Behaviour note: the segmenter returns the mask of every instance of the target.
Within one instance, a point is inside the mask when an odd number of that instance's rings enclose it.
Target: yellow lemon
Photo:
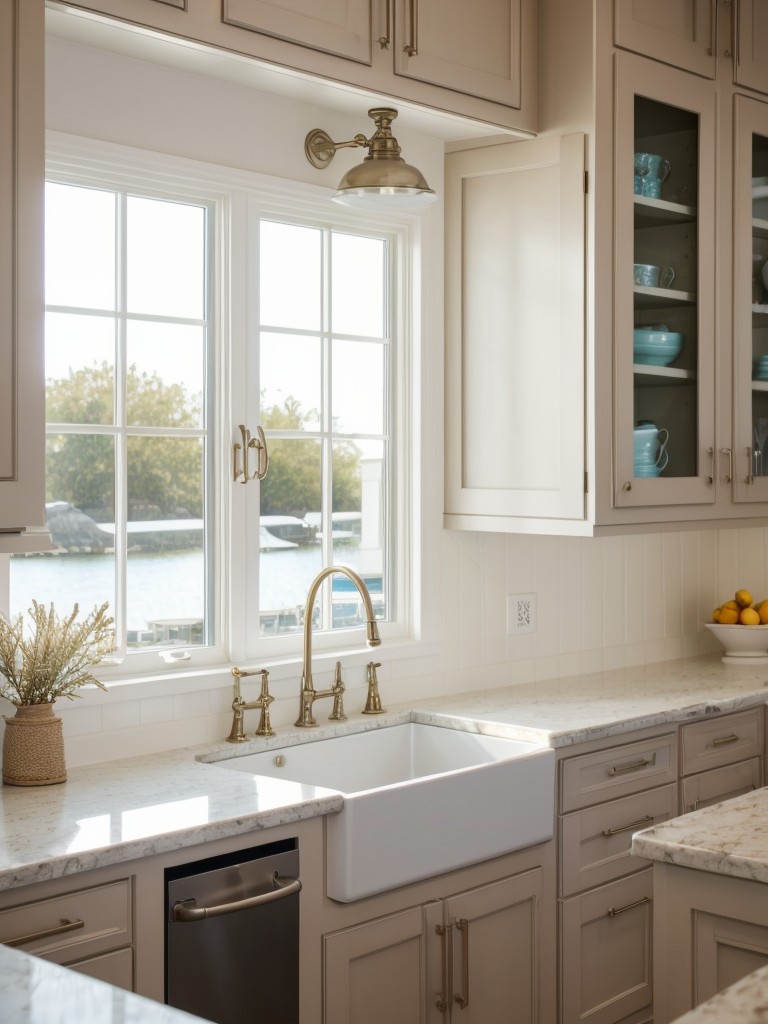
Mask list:
[[[758,612],[754,608],[748,607],[743,607],[739,616],[740,623],[748,626],[760,624],[760,617]]]
[[[713,622],[719,622],[720,620],[721,610],[718,606],[712,613],[712,618]]]
[[[730,600],[721,605],[721,610],[730,609],[736,611],[738,614],[739,606],[735,600]]]
[[[759,615],[761,624],[768,624],[768,600],[764,600],[757,606],[757,610]]]
[[[739,619],[739,613],[737,610],[723,606],[720,611],[720,617],[719,622],[722,624],[736,624]]]
[[[751,593],[745,589],[738,589],[735,594],[735,600],[738,605],[743,608],[751,607],[753,599]]]

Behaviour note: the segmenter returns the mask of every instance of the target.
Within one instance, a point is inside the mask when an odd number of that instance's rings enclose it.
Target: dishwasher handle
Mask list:
[[[264,905],[288,897],[301,891],[302,884],[299,878],[280,878],[275,871],[274,883],[276,888],[264,893],[229,903],[206,907],[197,906],[195,899],[177,902],[172,909],[172,921],[183,923],[200,921],[212,917],[235,913]]]

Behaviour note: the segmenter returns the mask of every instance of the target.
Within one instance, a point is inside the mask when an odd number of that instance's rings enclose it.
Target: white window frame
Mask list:
[[[231,474],[232,444],[239,434],[238,423],[253,422],[259,407],[257,375],[240,373],[233,358],[233,339],[247,337],[247,306],[243,298],[252,285],[253,261],[248,261],[248,213],[258,209],[260,216],[289,217],[303,223],[388,235],[404,258],[396,259],[397,321],[391,326],[398,350],[395,362],[396,430],[392,458],[407,470],[394,473],[391,532],[397,535],[396,621],[381,623],[382,646],[377,653],[391,658],[437,654],[436,643],[423,644],[437,624],[434,617],[425,622],[419,598],[424,589],[421,566],[423,505],[413,488],[421,473],[414,408],[414,372],[418,364],[415,341],[421,321],[418,257],[424,258],[419,215],[410,214],[379,216],[328,208],[329,189],[289,182],[258,174],[71,136],[47,132],[47,174],[75,184],[134,189],[144,193],[213,203],[216,209],[214,338],[224,339],[213,347],[217,385],[211,428],[214,434],[215,522],[212,616],[218,630],[219,646],[189,649],[190,660],[166,665],[157,651],[130,653],[121,665],[101,667],[104,680],[135,682],[194,675],[200,669],[228,671],[232,663],[271,666],[277,678],[295,675],[295,666],[301,659],[302,635],[253,639],[258,635],[258,537],[248,545],[248,525],[258,513],[258,489],[244,486],[238,495]],[[313,647],[319,661],[331,663],[337,654],[362,664],[372,656],[364,643],[364,629],[313,633]],[[243,571],[228,571],[237,564]]]

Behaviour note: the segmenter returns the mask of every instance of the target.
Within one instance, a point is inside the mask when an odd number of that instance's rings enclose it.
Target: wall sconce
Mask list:
[[[436,201],[437,197],[417,168],[406,163],[400,155],[400,146],[391,133],[391,123],[397,116],[397,111],[391,108],[375,108],[368,111],[377,128],[369,140],[361,133],[349,141],[333,142],[326,132],[320,129],[313,129],[305,138],[305,153],[310,163],[318,169],[326,168],[339,148],[367,147],[369,152],[362,162],[354,167],[343,176],[337,191],[332,197],[333,201],[349,206],[376,210],[399,208],[403,209],[424,206]]]

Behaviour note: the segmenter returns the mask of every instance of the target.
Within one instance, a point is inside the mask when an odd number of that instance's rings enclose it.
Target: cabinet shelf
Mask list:
[[[634,206],[635,226],[639,228],[689,223],[696,220],[697,212],[695,207],[659,199],[634,195]]]
[[[763,328],[768,327],[768,304],[752,304],[752,327]]]
[[[768,239],[768,220],[760,218],[753,218],[752,225],[752,233],[754,238]]]
[[[666,366],[658,366],[635,363],[633,367],[635,385],[641,387],[675,386],[696,381],[696,371]]]
[[[683,305],[693,305],[696,301],[696,295],[692,292],[668,288],[641,286],[634,286],[635,309],[657,309]]]

